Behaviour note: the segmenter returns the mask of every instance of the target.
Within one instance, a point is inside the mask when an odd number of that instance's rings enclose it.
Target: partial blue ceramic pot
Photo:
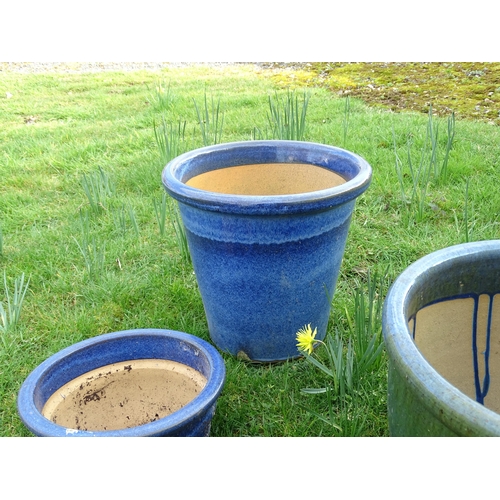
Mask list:
[[[279,361],[300,356],[296,343],[296,332],[309,322],[318,331],[317,338],[321,340],[325,337],[332,299],[343,255],[355,201],[369,186],[372,171],[368,163],[356,154],[328,145],[291,141],[246,141],[206,147],[186,153],[172,160],[164,169],[162,179],[166,191],[179,202],[179,206],[212,340],[222,350],[243,358],[261,362]],[[213,183],[198,183],[199,179],[213,176]],[[330,180],[328,176],[340,179],[340,184]]]
[[[213,346],[201,339],[189,334],[170,330],[146,329],[122,331],[98,336],[75,344],[58,352],[39,365],[25,380],[19,392],[17,402],[19,415],[27,428],[36,436],[105,437],[189,436],[208,436],[217,401],[225,381],[225,367],[222,357]],[[91,431],[68,428],[57,424],[45,417],[42,411],[46,403],[55,392],[69,382],[92,370],[108,365],[125,361],[146,359],[167,360],[178,362],[195,370],[206,378],[206,384],[199,394],[179,410],[155,421],[129,428],[105,431]]]
[[[412,264],[394,282],[385,300],[383,314],[383,332],[389,359],[388,392],[388,408],[389,428],[391,436],[500,436],[500,240],[493,240],[457,245],[434,252]]]

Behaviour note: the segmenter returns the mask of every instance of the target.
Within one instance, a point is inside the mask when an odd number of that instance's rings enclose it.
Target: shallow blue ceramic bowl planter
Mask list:
[[[25,380],[19,392],[17,404],[20,417],[28,429],[37,436],[68,437],[135,437],[158,436],[208,436],[218,397],[222,390],[225,378],[225,366],[222,358],[216,349],[206,341],[189,334],[170,330],[150,329],[121,331],[98,336],[75,344],[58,352],[39,365]],[[56,424],[41,414],[45,404],[52,394],[67,383],[92,370],[114,363],[141,359],[152,359],[176,361],[194,369],[203,375],[207,380],[206,385],[197,396],[179,410],[155,421],[129,428],[105,431],[91,431],[70,429]]]
[[[389,358],[388,403],[389,430],[392,436],[500,436],[500,240],[461,244],[445,248],[425,256],[410,266],[396,279],[385,300],[383,314],[383,333]]]
[[[256,361],[267,362],[283,360],[299,356],[295,335],[298,329],[309,323],[318,329],[317,339],[324,339],[333,296],[346,242],[350,222],[356,198],[366,190],[371,180],[371,168],[365,160],[351,152],[327,145],[292,141],[247,141],[210,146],[186,153],[172,160],[164,169],[162,179],[166,191],[179,202],[179,206],[212,340],[221,350]],[[319,190],[289,194],[254,195],[213,192],[188,185],[188,181],[198,175],[231,167],[257,164],[263,170],[276,163],[292,165],[301,163],[321,167],[338,174],[346,181],[340,185]]]

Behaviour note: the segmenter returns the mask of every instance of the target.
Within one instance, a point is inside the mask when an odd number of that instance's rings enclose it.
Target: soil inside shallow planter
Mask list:
[[[266,164],[254,164],[228,167],[210,171],[193,177],[186,182],[187,185],[199,189],[226,194],[263,196],[296,194],[323,190],[337,186],[347,182],[343,177],[329,169],[310,164],[300,163],[295,164],[285,163],[270,163]]]
[[[420,309],[416,315],[416,324],[412,318],[409,323],[410,331],[414,332],[415,343],[421,353],[437,372],[462,392],[472,399],[479,402],[496,413],[500,413],[500,294],[492,295],[482,294],[476,297],[462,297],[438,302]]]
[[[72,380],[52,394],[44,406],[42,413],[45,417],[57,424],[72,429],[95,431],[114,430],[134,427],[158,420],[180,409],[196,397],[207,383],[206,378],[198,371],[186,365],[174,361],[158,359],[139,359],[110,364],[88,372]]]

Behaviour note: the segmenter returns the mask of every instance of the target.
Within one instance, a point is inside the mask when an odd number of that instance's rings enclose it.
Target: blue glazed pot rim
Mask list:
[[[65,436],[88,437],[113,437],[152,436],[159,435],[167,429],[170,433],[181,427],[190,419],[214,403],[222,390],[225,379],[225,364],[219,352],[210,344],[202,339],[187,333],[172,330],[154,329],[136,329],[116,332],[101,335],[79,342],[61,350],[47,359],[35,368],[25,380],[19,392],[17,401],[18,411],[22,421],[34,434],[41,436],[61,437]],[[201,352],[207,359],[210,367],[206,385],[196,398],[177,411],[156,421],[132,428],[106,431],[87,431],[70,429],[56,424],[43,416],[35,402],[35,394],[41,379],[52,370],[57,369],[67,359],[90,348],[96,348],[110,342],[118,342],[122,340],[130,341],[134,339],[138,341],[145,337],[154,339],[169,337],[187,344]],[[115,362],[126,361],[132,358],[116,360]],[[60,387],[56,387],[50,392],[54,392]],[[89,370],[83,370],[80,374],[84,373]]]
[[[400,274],[389,290],[384,303],[383,314],[383,334],[389,357],[396,365],[408,382],[413,385],[421,396],[422,403],[427,404],[432,412],[436,407],[433,403],[446,406],[450,411],[435,416],[451,428],[465,425],[479,429],[490,435],[500,435],[500,415],[470,398],[446,380],[428,363],[414,343],[408,325],[408,319],[422,307],[443,297],[431,297],[428,284],[434,279],[444,281],[446,269],[461,267],[467,271],[471,268],[471,260],[489,259],[500,263],[500,240],[492,240],[460,244],[445,248],[432,253],[416,261]],[[436,293],[442,294],[446,291],[440,290]],[[489,291],[485,289],[481,293]]]
[[[168,163],[162,173],[162,182],[167,192],[177,200],[203,209],[233,213],[245,213],[249,212],[270,214],[291,213],[325,209],[354,199],[367,189],[371,181],[372,170],[369,164],[359,155],[337,147],[322,144],[299,141],[269,140],[265,141],[244,141],[220,144],[201,148],[182,154]],[[191,178],[201,173],[216,169],[253,163],[308,163],[330,169],[344,177],[346,182],[338,186],[322,190],[288,195],[273,195],[269,196],[223,194],[198,189],[184,184]]]

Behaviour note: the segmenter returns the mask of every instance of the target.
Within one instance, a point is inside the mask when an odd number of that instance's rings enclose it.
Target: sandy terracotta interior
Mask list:
[[[206,384],[206,378],[196,370],[186,365],[173,361],[157,359],[142,359],[122,362],[104,366],[86,373],[66,384],[53,394],[45,404],[42,413],[45,417],[62,426],[73,429],[95,431],[123,429],[145,424],[162,418],[180,409],[197,396]]]
[[[476,400],[473,343],[474,298],[459,298],[433,304],[418,311],[416,318],[415,343],[422,354],[438,373],[471,399]],[[484,406],[500,414],[500,293],[492,297],[492,308],[488,365],[490,380],[489,390],[484,400]],[[479,295],[477,321],[477,346],[478,378],[482,386],[486,370],[485,354],[487,342],[486,338],[490,295]],[[409,321],[410,331],[413,331],[413,321]]]
[[[311,164],[299,163],[295,164],[283,163],[270,163],[268,164],[254,164],[230,167],[224,168],[203,173],[188,180],[187,185],[198,189],[226,194],[267,196],[272,195],[283,195],[317,191],[337,186],[347,182],[342,176],[328,169]]]

